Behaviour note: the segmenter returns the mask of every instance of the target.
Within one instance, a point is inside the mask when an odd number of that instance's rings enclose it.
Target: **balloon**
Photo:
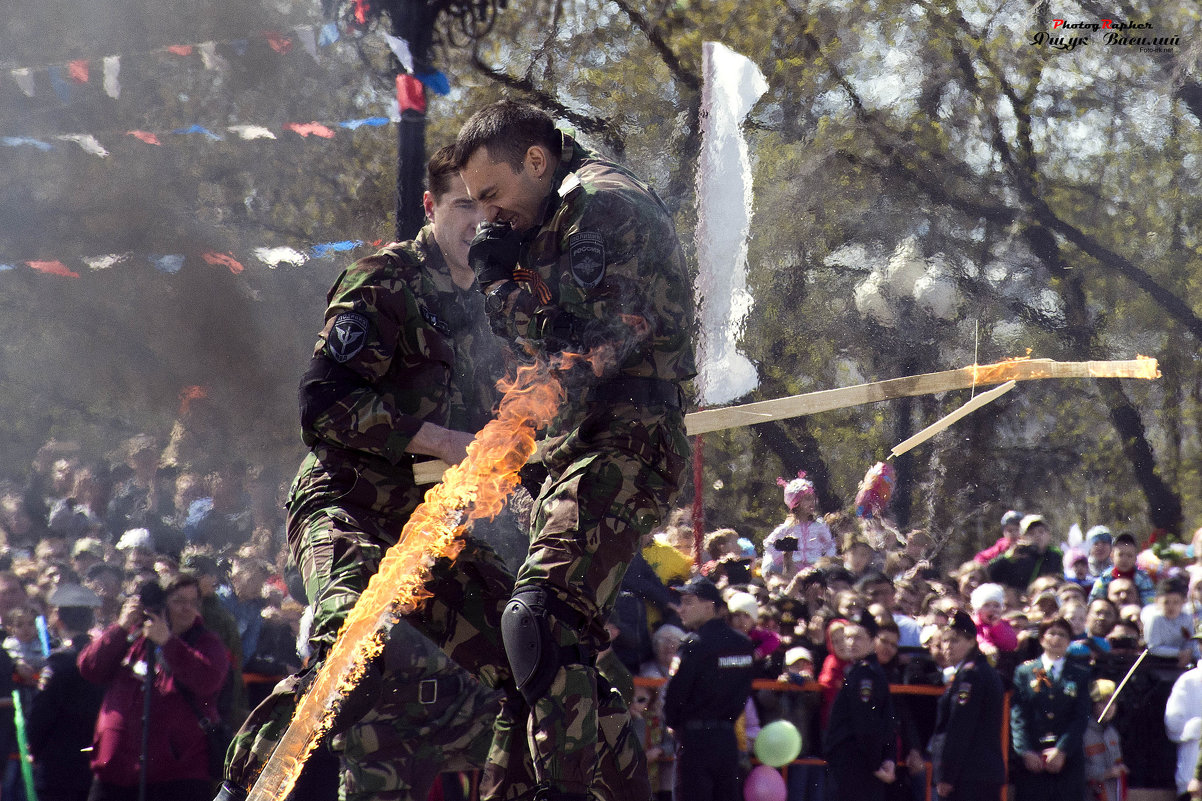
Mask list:
[[[794,724],[786,720],[777,720],[763,727],[754,742],[754,751],[758,760],[765,765],[778,768],[792,762],[801,752],[801,736]]]
[[[745,801],[785,801],[787,797],[787,788],[785,780],[778,769],[762,764],[753,768],[749,774],[744,784],[743,793]]]

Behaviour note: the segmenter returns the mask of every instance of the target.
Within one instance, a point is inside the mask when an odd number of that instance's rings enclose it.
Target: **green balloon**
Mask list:
[[[754,751],[757,758],[761,763],[776,768],[789,764],[800,755],[802,742],[800,733],[793,723],[786,720],[777,720],[763,727],[754,741]]]

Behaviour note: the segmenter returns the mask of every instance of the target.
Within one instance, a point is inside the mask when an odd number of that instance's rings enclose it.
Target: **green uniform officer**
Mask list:
[[[632,736],[624,703],[598,676],[594,661],[623,576],[641,538],[666,515],[687,459],[681,384],[694,376],[692,295],[672,217],[653,191],[624,168],[597,156],[557,129],[543,112],[510,101],[484,107],[465,124],[456,143],[456,157],[469,194],[481,203],[489,222],[476,237],[469,260],[486,295],[486,306],[494,331],[545,358],[569,352],[585,356],[562,373],[568,399],[547,431],[545,465],[549,472],[533,511],[530,549],[502,624],[506,650],[519,687],[531,708],[525,720],[500,716],[484,787],[491,795],[508,765],[504,751],[526,736],[543,799],[648,799],[651,792],[640,746]]]

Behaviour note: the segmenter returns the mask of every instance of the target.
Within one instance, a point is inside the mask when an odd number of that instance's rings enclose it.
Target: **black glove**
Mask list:
[[[478,226],[476,235],[472,241],[468,255],[468,262],[477,277],[481,290],[486,290],[489,285],[497,281],[512,280],[519,257],[521,238],[509,223],[494,223],[484,222]]]

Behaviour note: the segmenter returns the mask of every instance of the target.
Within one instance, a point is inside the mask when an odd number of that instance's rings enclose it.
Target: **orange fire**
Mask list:
[[[433,487],[405,525],[398,543],[390,548],[346,621],[308,693],[302,698],[287,731],[251,789],[247,801],[269,801],[285,798],[291,791],[312,748],[328,730],[344,696],[355,686],[369,660],[382,649],[384,632],[402,614],[414,608],[428,593],[422,585],[437,557],[455,557],[462,548],[460,536],[469,520],[496,517],[519,481],[518,472],[535,451],[535,433],[549,423],[565,396],[561,385],[544,363],[520,368],[514,381],[500,383],[503,395],[496,418],[488,422],[468,448],[466,460],[446,471],[442,483]]]

